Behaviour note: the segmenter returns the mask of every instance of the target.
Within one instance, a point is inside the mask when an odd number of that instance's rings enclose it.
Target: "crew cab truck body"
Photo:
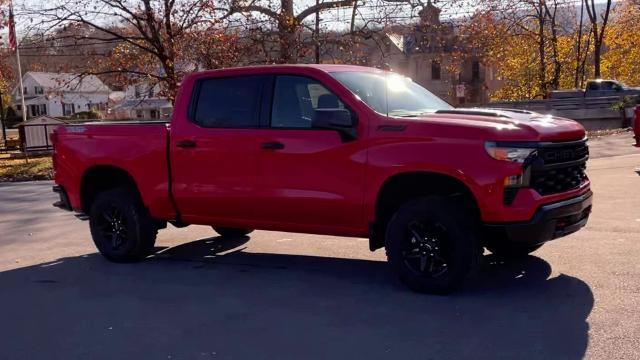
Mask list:
[[[521,256],[533,251],[545,242],[578,230],[587,222],[591,207],[591,191],[585,168],[588,155],[584,129],[577,122],[523,111],[468,109],[457,110],[403,76],[371,68],[333,65],[287,65],[239,68],[196,73],[183,79],[171,122],[90,123],[59,127],[53,135],[55,180],[60,199],[56,206],[88,215],[93,239],[103,256],[117,262],[140,260],[151,253],[157,230],[169,223],[178,226],[193,224],[211,225],[222,236],[243,236],[256,229],[370,238],[371,250],[385,247],[392,268],[404,283],[418,291],[441,293],[453,291],[479,263],[483,246],[502,256]]]

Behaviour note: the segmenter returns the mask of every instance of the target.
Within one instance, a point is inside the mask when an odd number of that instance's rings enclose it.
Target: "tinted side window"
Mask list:
[[[198,97],[195,103],[194,121],[204,127],[236,128],[259,127],[259,112],[263,82],[264,77],[260,76],[244,76],[246,77],[218,78],[200,80]]]
[[[345,109],[344,105],[335,94],[331,92],[318,82],[307,77],[282,75],[276,78],[274,90],[271,117],[271,126],[277,128],[311,128],[312,123],[315,118],[318,111],[330,109]]]

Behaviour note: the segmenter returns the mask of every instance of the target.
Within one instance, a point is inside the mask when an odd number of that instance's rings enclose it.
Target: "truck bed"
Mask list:
[[[92,121],[76,123],[73,125],[132,125],[155,124],[165,124],[170,123],[170,119],[145,119],[141,120],[137,119],[127,119],[125,120],[101,121]]]
[[[167,121],[119,121],[117,122],[93,122],[61,126],[57,128],[55,138],[54,166],[57,181],[65,190],[74,209],[87,212],[81,205],[82,175],[91,168],[98,177],[100,167],[114,167],[122,170],[131,175],[132,179],[141,193],[144,202],[153,215],[167,216],[174,213],[169,194],[169,168],[167,150],[169,135]]]

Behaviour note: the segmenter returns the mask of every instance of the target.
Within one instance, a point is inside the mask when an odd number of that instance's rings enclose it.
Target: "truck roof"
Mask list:
[[[288,71],[304,69],[313,69],[328,73],[331,72],[347,72],[351,71],[364,72],[383,72],[383,70],[371,67],[353,65],[331,64],[278,64],[274,65],[257,65],[238,67],[234,67],[212,70],[207,70],[195,73],[196,75],[205,76],[209,74],[212,75],[228,72],[237,72],[257,74],[264,73],[271,73],[283,71]]]

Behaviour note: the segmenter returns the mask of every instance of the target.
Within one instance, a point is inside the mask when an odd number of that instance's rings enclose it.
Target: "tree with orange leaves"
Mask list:
[[[197,49],[202,55],[202,50],[211,50],[206,55],[217,57],[217,63],[229,63],[228,59],[234,57],[234,52],[220,51],[232,38],[227,36],[219,21],[221,9],[216,7],[214,1],[200,0],[53,0],[53,6],[34,11],[40,21],[36,25],[41,29],[56,29],[60,26],[79,25],[92,29],[91,34],[84,33],[78,40],[90,40],[115,45],[103,59],[93,62],[85,73],[114,76],[124,80],[142,77],[162,85],[163,95],[174,100],[180,80],[185,73],[194,69],[192,49]]]
[[[607,28],[603,39],[607,49],[602,56],[602,72],[604,77],[618,79],[627,84],[633,86],[640,86],[640,61],[636,60],[640,58],[640,0],[631,1],[627,0],[622,2],[615,8],[612,22]]]

